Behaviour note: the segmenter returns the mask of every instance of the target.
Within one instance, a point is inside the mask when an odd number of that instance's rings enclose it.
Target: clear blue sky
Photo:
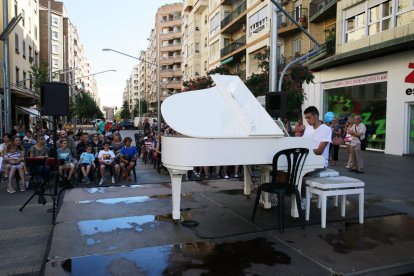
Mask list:
[[[161,6],[167,3],[175,3],[181,1],[155,0],[127,0],[113,1],[91,0],[63,0],[67,10],[71,22],[78,27],[81,42],[85,45],[86,55],[91,64],[92,72],[98,72],[110,69],[116,69],[118,72],[111,72],[95,75],[98,86],[98,92],[101,99],[101,105],[122,107],[122,94],[125,86],[125,82],[129,77],[133,67],[138,61],[128,57],[112,52],[103,52],[101,48],[110,48],[138,57],[140,50],[145,50],[148,46],[147,38],[149,37],[150,31],[154,27],[156,10]]]

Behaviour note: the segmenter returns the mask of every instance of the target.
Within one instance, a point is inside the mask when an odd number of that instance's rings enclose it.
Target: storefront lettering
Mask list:
[[[405,82],[408,83],[414,83],[414,70],[412,72],[408,74],[405,78]],[[414,69],[414,64],[414,63],[409,63],[408,68],[410,69]],[[407,90],[408,92],[408,89]]]
[[[378,135],[385,134],[385,119],[379,119],[381,120],[376,120],[375,123],[376,128],[375,129],[375,134]],[[371,116],[371,112],[366,112],[368,113],[362,113],[361,115],[363,119],[362,121],[365,125],[370,124],[369,118],[370,120]]]
[[[334,81],[325,83],[323,84],[323,88],[325,89],[329,89],[343,87],[359,85],[373,83],[379,82],[383,82],[388,80],[388,74],[386,73],[382,73],[382,74],[360,77],[351,79]]]
[[[414,89],[408,88],[406,91],[406,95],[413,95],[414,93]]]

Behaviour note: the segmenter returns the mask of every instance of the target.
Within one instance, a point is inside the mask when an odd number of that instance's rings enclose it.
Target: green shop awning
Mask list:
[[[220,62],[222,63],[219,64],[223,65],[231,62],[232,60],[233,62],[233,57],[229,57],[231,58],[228,58]]]

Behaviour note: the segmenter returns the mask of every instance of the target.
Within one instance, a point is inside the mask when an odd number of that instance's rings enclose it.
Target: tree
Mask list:
[[[130,119],[131,115],[131,113],[129,109],[129,106],[127,101],[124,101],[123,104],[122,109],[120,113],[120,117],[123,119]]]
[[[286,114],[289,119],[297,119],[297,117],[301,115],[301,107],[305,98],[305,95],[302,86],[305,81],[308,84],[313,81],[314,77],[309,68],[300,64],[292,65],[283,79],[282,90],[285,94]],[[257,54],[253,57],[259,61],[259,67],[262,71],[257,74],[253,73],[245,82],[246,86],[250,89],[255,96],[263,95],[269,91],[269,64],[270,52],[268,48],[266,50]],[[279,63],[278,68],[278,79],[280,82],[280,75],[283,68]]]
[[[80,92],[73,97],[73,99],[72,104],[73,102],[72,109],[73,115],[77,115],[82,122],[85,119],[101,118],[103,117],[103,113],[89,94],[82,92]]]
[[[229,69],[225,66],[221,65],[207,72],[207,76],[203,76],[183,82],[183,87],[184,87],[183,91],[187,91],[198,90],[204,89],[212,87],[214,83],[210,76],[212,74],[230,74],[230,73]]]
[[[30,73],[29,71],[30,78],[32,81],[33,89],[39,98],[37,98],[35,104],[39,104],[41,86],[46,82],[48,82],[49,77],[47,64],[41,67],[37,65],[35,65],[31,66]]]

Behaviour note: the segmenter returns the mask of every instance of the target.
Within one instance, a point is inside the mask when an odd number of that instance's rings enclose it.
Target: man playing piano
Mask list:
[[[313,142],[312,144],[313,148],[313,152],[317,155],[323,155],[325,159],[324,164],[325,169],[328,165],[329,161],[329,144],[331,141],[332,132],[330,128],[321,121],[319,119],[319,113],[318,109],[314,106],[310,106],[304,110],[304,114],[309,126],[306,127],[303,137],[308,137],[312,138]]]

